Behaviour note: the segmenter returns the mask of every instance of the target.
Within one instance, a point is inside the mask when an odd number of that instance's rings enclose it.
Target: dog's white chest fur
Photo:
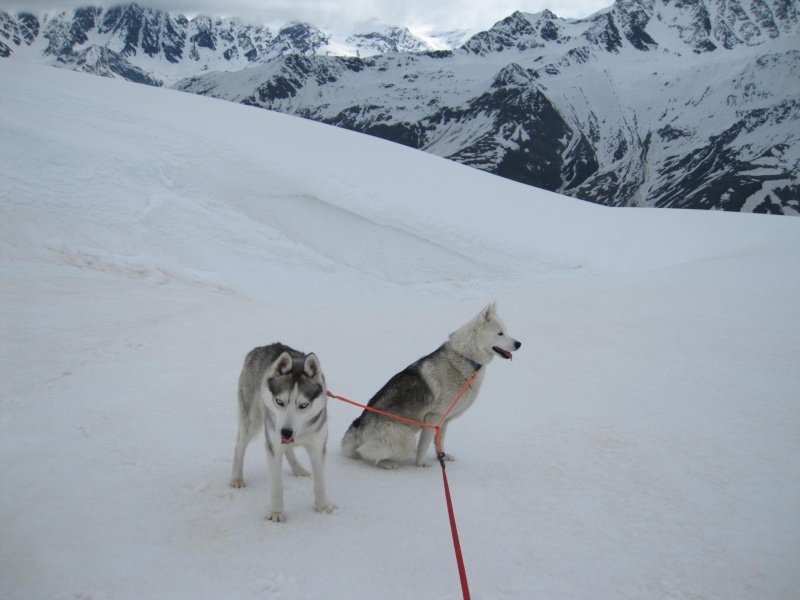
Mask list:
[[[428,409],[427,413],[432,416],[442,417],[450,408],[472,375],[472,371],[464,368],[458,368],[451,362],[448,366],[448,376],[441,378],[441,365],[427,364],[423,366],[422,371],[423,376],[430,387],[433,394],[432,404]],[[475,378],[452,409],[447,420],[457,417],[468,409],[476,400],[486,372],[479,368]]]

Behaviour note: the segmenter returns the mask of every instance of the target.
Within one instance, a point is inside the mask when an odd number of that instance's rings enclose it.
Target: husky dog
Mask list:
[[[502,322],[497,315],[495,302],[487,306],[475,317],[449,336],[449,340],[432,353],[415,362],[393,377],[368,403],[370,407],[425,424],[436,425],[442,418],[473,372],[477,370],[477,376],[440,427],[440,436],[443,445],[448,423],[468,409],[476,399],[485,375],[483,367],[496,356],[511,360],[511,352],[520,348],[521,343],[508,336]],[[428,466],[426,454],[435,436],[435,430],[413,425],[366,410],[347,429],[342,442],[343,454],[350,458],[360,458],[376,466],[388,469],[397,469],[396,460],[412,454],[416,433],[421,430],[416,452],[416,466]],[[455,460],[452,456],[445,454],[444,460]]]
[[[295,457],[295,445],[304,446],[310,455],[316,511],[331,513],[334,508],[327,498],[324,482],[324,468],[327,436],[326,387],[320,364],[315,354],[304,354],[279,343],[253,349],[246,357],[239,379],[238,392],[239,424],[230,485],[237,488],[244,487],[243,464],[246,447],[263,425],[265,433],[270,486],[270,501],[267,518],[275,522],[284,522],[283,507],[282,460],[285,453],[294,476],[310,476]]]

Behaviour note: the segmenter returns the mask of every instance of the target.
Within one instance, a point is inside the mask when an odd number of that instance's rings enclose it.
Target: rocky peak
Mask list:
[[[409,28],[384,25],[374,22],[370,22],[359,31],[355,32],[346,39],[346,43],[358,49],[359,54],[364,55],[382,54],[390,52],[418,52],[430,50],[429,46],[412,34]]]
[[[295,22],[288,25],[280,30],[274,40],[275,51],[280,54],[290,54],[313,55],[329,43],[330,37],[319,29],[306,23]]]
[[[38,38],[40,31],[40,23],[38,18],[29,13],[21,13],[14,17],[7,13],[0,11],[0,57],[5,58],[11,56],[14,47],[25,46],[29,46]]]

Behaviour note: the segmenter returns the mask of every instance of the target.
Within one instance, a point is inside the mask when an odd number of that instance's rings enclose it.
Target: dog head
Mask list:
[[[485,307],[478,315],[450,336],[451,343],[456,350],[464,356],[480,364],[488,364],[496,355],[504,359],[512,359],[512,353],[521,347],[521,343],[508,335],[505,325],[497,314],[497,304],[493,302]]]
[[[314,432],[319,432],[327,425],[326,408],[326,389],[324,377],[318,358],[313,353],[293,358],[288,352],[283,352],[272,365],[266,379],[266,385],[270,394],[265,396],[266,409],[274,416],[274,428],[280,435],[282,445],[294,443],[296,436],[301,435],[310,429]]]
[[[504,324],[497,314],[497,306],[495,301],[485,307],[480,316],[483,322],[483,327],[481,327],[481,336],[485,342],[486,347],[491,345],[491,351],[505,359],[512,359],[512,352],[517,350],[521,347],[521,343],[508,335]]]

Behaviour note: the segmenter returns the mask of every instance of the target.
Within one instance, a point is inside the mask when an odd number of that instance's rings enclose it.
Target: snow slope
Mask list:
[[[533,189],[406,148],[319,124],[207,98],[4,60],[0,64],[0,349],[0,595],[4,598],[461,598],[438,468],[383,472],[341,457],[338,441],[357,410],[330,401],[329,496],[339,507],[333,516],[314,513],[310,482],[286,476],[287,524],[266,523],[267,477],[260,443],[246,457],[244,490],[228,488],[235,430],[235,386],[243,355],[254,346],[278,340],[319,354],[332,392],[365,402],[393,373],[435,346],[494,297],[513,335],[524,342],[513,363],[492,364],[479,402],[449,430],[449,450],[459,458],[447,468],[473,598],[796,599],[800,593],[800,378],[795,367],[800,350],[800,220],[748,214],[606,208]]]

